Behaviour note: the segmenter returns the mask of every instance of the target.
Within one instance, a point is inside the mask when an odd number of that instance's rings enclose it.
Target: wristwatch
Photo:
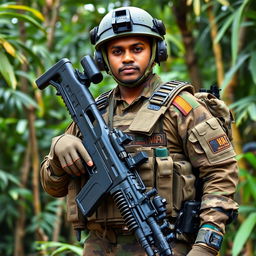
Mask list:
[[[220,250],[223,239],[223,235],[219,232],[214,230],[201,228],[198,233],[195,243],[202,243],[217,251],[219,251]]]

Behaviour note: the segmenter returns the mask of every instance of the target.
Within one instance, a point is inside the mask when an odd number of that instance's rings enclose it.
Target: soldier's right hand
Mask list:
[[[62,168],[65,172],[71,175],[79,176],[82,174],[86,173],[86,169],[83,163],[85,162],[89,167],[93,166],[93,164],[92,160],[87,151],[83,145],[81,139],[75,136],[69,134],[65,134],[60,136],[59,136],[54,146],[54,156],[57,157]]]

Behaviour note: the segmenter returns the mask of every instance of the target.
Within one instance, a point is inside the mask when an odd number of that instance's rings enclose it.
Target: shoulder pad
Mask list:
[[[155,111],[159,110],[162,106],[169,106],[177,95],[182,91],[188,91],[193,94],[194,93],[193,86],[186,82],[184,82],[173,80],[162,85],[158,88],[156,89],[152,95],[149,100],[150,104],[148,105],[148,109],[155,110]]]
[[[101,110],[107,107],[109,103],[109,97],[111,93],[114,90],[110,90],[108,91],[103,93],[95,99],[96,105],[99,111],[100,110]]]

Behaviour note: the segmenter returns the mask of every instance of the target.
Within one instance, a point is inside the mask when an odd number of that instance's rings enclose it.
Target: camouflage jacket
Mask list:
[[[131,134],[134,138],[134,142],[126,148],[132,153],[143,150],[149,154],[149,161],[141,167],[139,171],[147,187],[157,186],[169,200],[169,216],[176,216],[182,202],[195,196],[194,176],[198,176],[202,181],[201,213],[200,214],[201,224],[212,223],[225,232],[225,226],[228,216],[223,212],[215,209],[221,208],[225,211],[238,209],[238,205],[233,199],[238,179],[238,170],[234,151],[231,143],[225,134],[219,122],[195,96],[187,91],[181,92],[173,103],[166,109],[164,113],[152,119],[142,115],[136,118],[143,105],[147,103],[149,98],[157,87],[163,83],[157,75],[152,75],[145,83],[142,93],[134,102],[129,105],[121,99],[118,87],[108,93],[109,102],[113,104],[112,115],[108,103],[103,110],[103,117],[107,124],[117,127]],[[84,182],[75,185],[73,178],[68,175],[57,177],[50,171],[56,167],[52,162],[53,150],[48,154],[42,163],[41,174],[41,182],[46,192],[56,197],[68,196],[68,219],[74,223],[78,221],[79,212],[74,201],[75,196]],[[89,223],[100,222],[104,220],[112,224],[121,222],[119,214],[110,198],[102,204],[94,215],[89,219]],[[170,170],[165,173],[168,168],[164,167],[164,175],[160,175],[158,168],[159,162],[153,150],[158,147],[167,147],[171,158],[168,163]],[[80,137],[77,126],[72,123],[65,132]],[[194,169],[189,173],[179,173],[181,162],[185,162],[188,169]],[[181,186],[178,191],[175,184],[180,182]],[[135,117],[138,122],[134,124]],[[150,126],[153,121],[155,126]],[[112,116],[111,121],[108,116]]]

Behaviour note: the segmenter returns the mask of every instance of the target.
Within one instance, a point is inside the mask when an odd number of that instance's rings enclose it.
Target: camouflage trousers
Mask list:
[[[85,242],[84,247],[83,256],[147,256],[144,250],[138,243],[136,239],[133,235],[129,234],[120,234],[116,235],[115,241],[107,239],[104,235],[97,231],[90,231],[89,235]],[[170,243],[174,256],[186,256],[191,248],[191,246],[183,242],[174,242]]]

